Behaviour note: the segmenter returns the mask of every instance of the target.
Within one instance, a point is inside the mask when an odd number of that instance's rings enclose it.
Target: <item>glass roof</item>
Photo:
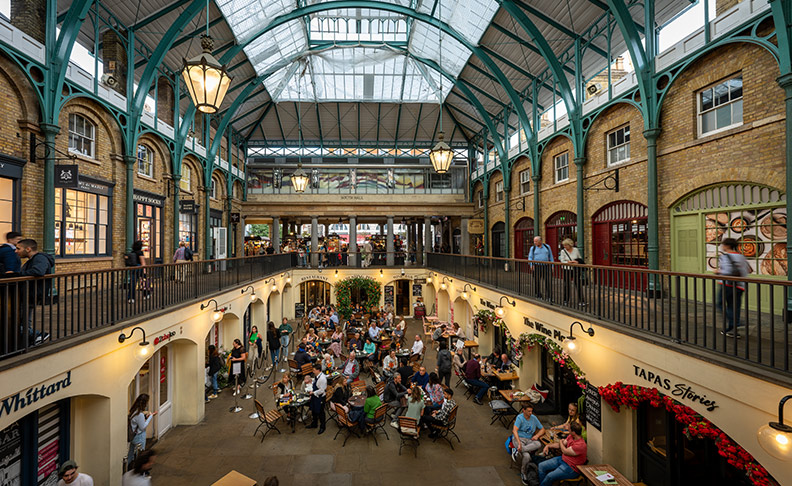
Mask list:
[[[360,8],[330,10],[287,22],[254,39],[243,49],[258,75],[269,75],[264,84],[275,101],[320,101],[433,102],[444,100],[452,88],[452,82],[422,61],[432,61],[453,77],[458,77],[472,52],[450,35],[440,33],[435,27],[394,12]],[[498,9],[498,0],[425,0],[417,0],[415,8],[418,12],[442,19],[473,45],[477,44]],[[238,43],[249,42],[260,29],[273,19],[297,9],[297,0],[218,0],[217,4],[233,31]],[[412,0],[383,0],[393,4],[410,7]],[[308,0],[307,4],[319,4],[323,0]]]

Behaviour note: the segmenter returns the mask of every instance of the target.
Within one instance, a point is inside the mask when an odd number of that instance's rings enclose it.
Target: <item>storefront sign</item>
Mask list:
[[[327,282],[329,279],[328,277],[321,275],[306,275],[308,276],[303,276],[299,278],[298,282],[301,283],[306,281],[315,280],[319,280]]]
[[[231,213],[230,214],[230,221],[232,224],[235,223],[239,223],[240,221],[240,213],[238,212],[233,212]]]
[[[32,405],[36,402],[52,395],[71,385],[71,370],[66,373],[65,379],[60,380],[56,380],[49,384],[38,385],[30,388],[24,393],[20,392],[14,395],[11,395],[3,399],[0,403],[0,416],[7,415]]]
[[[297,302],[296,304],[295,302],[295,318],[301,318],[305,316],[305,303],[301,302]]]
[[[15,179],[22,178],[23,172],[23,167],[26,163],[26,159],[21,159],[0,153],[0,176]],[[0,459],[2,459],[1,455]]]
[[[647,370],[637,365],[633,365],[635,376],[640,378],[652,384],[656,387],[670,392],[670,395],[681,401],[686,400],[694,403],[698,403],[705,406],[708,411],[713,411],[720,406],[714,400],[708,399],[706,395],[697,393],[692,387],[684,383],[674,383],[671,378],[665,377],[658,373]]]
[[[154,340],[154,345],[158,345],[158,344],[166,341],[171,339],[177,333],[174,331],[169,331],[171,332],[167,332],[160,336],[155,337]]]
[[[536,321],[531,321],[528,317],[524,317],[524,324],[528,327],[534,329],[539,333],[543,334],[562,343],[565,338],[563,332],[557,329],[547,327],[540,322]]]
[[[489,308],[490,309],[495,310],[497,306],[492,302],[481,298],[480,301],[481,305]]]
[[[75,165],[55,165],[55,187],[70,188],[77,188],[79,185],[79,170],[78,165],[74,164]]]
[[[159,195],[151,193],[135,190],[133,194],[133,198],[134,202],[155,206],[164,206],[165,198]]]
[[[588,383],[585,390],[585,409],[586,423],[601,431],[601,397],[598,388],[590,383]]]
[[[424,284],[426,283],[426,279],[424,278],[414,278],[413,280],[414,284]]]
[[[384,302],[387,306],[387,304],[393,305],[394,301],[394,287],[392,286],[385,286],[384,289]]]
[[[180,200],[179,203],[181,213],[196,214],[197,212],[197,205],[195,204],[195,200]]]
[[[91,179],[86,177],[79,177],[78,180],[78,184],[77,188],[81,191],[96,194],[108,196],[111,195],[111,184],[107,184],[97,181]]]
[[[468,234],[482,234],[485,232],[484,229],[485,228],[483,219],[469,219],[468,222]]]

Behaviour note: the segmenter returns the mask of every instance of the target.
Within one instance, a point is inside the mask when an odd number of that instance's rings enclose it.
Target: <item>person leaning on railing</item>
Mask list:
[[[550,265],[542,264],[537,265],[531,264],[534,271],[534,291],[537,298],[549,300],[551,298],[550,291],[551,287],[550,272]],[[528,259],[532,261],[542,262],[546,262],[550,263],[554,261],[553,253],[549,245],[543,242],[541,235],[534,237],[534,244],[529,251]],[[541,293],[544,289],[544,294]]]

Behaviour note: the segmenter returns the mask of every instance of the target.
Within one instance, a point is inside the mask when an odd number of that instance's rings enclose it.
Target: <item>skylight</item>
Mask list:
[[[298,4],[293,0],[219,0],[218,5],[240,44],[250,42],[243,48],[258,75],[270,75],[264,82],[271,97],[277,101],[320,101],[433,102],[443,101],[452,88],[452,82],[426,63],[434,63],[451,76],[458,77],[472,52],[449,34],[441,34],[436,27],[398,13],[366,8],[335,9],[314,13],[307,19],[291,20],[254,39],[255,34],[275,18],[293,11]],[[415,9],[420,13],[440,18],[458,32],[469,43],[476,46],[498,8],[497,0],[417,0]],[[412,0],[390,0],[392,4],[410,7]],[[308,0],[306,4],[321,4],[323,0]]]

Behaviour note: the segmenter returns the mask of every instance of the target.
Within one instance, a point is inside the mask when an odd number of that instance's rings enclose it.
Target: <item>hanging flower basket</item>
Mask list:
[[[520,334],[517,346],[521,348],[526,346],[530,349],[537,345],[545,348],[553,360],[561,366],[566,368],[572,372],[576,379],[578,386],[585,388],[588,383],[585,374],[560,345],[543,334],[525,332]]]
[[[608,403],[614,411],[619,412],[622,405],[636,410],[641,403],[647,402],[654,407],[661,407],[674,414],[676,420],[684,425],[683,432],[688,438],[706,438],[714,441],[718,450],[719,455],[726,458],[727,462],[736,468],[743,471],[755,486],[770,486],[778,484],[760,464],[746,451],[716,426],[689,407],[685,406],[668,396],[662,394],[656,389],[633,385],[626,385],[620,382],[599,388],[600,396]]]
[[[503,320],[495,314],[492,310],[488,309],[481,309],[476,312],[473,317],[473,323],[479,327],[480,331],[487,332],[490,325],[492,325],[500,327],[503,322]]]
[[[367,301],[362,303],[365,310],[369,312],[378,308],[381,295],[381,290],[380,283],[376,280],[370,277],[356,276],[352,276],[341,280],[336,283],[336,298],[339,315],[344,319],[349,319],[352,315],[352,310],[351,293],[352,289],[363,289],[366,293]]]

